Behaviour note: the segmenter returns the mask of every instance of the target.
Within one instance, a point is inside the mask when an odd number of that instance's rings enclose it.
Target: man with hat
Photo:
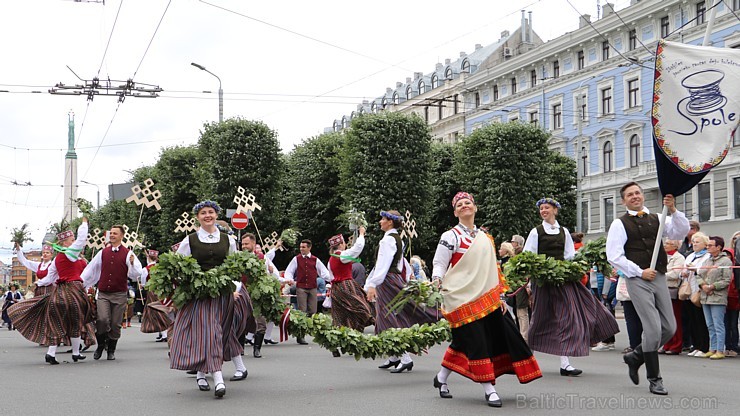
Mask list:
[[[98,284],[97,318],[96,327],[97,348],[92,357],[96,360],[101,358],[103,350],[107,348],[107,360],[115,360],[115,352],[121,333],[122,320],[128,297],[128,280],[139,280],[142,273],[142,267],[140,262],[133,252],[126,248],[122,243],[125,231],[122,225],[114,225],[109,232],[110,245],[97,253],[81,276],[86,288]]]

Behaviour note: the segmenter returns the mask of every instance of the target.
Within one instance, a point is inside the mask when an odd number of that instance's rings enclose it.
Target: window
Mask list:
[[[531,70],[530,72],[530,76],[531,86],[533,87],[536,85],[537,81],[537,75],[536,70]]]
[[[635,134],[631,136],[629,145],[630,147],[630,151],[629,155],[630,161],[630,167],[637,167],[639,163],[639,159],[640,141],[639,136]]]
[[[499,90],[497,85],[494,85],[493,88],[493,100],[496,101],[499,99]]]
[[[554,130],[561,129],[562,127],[562,104],[559,103],[552,106],[552,127]]]
[[[413,91],[411,86],[408,86],[406,90],[406,98],[407,100],[411,98],[412,98],[412,93]]]
[[[577,69],[583,69],[585,66],[585,62],[584,51],[582,50],[577,52]]]
[[[586,147],[582,147],[581,150],[581,166],[582,176],[586,176],[588,173],[588,153]]]
[[[604,225],[606,229],[610,226],[614,219],[614,197],[607,197],[603,199],[604,213],[603,214],[604,221]]]
[[[529,113],[529,120],[530,124],[537,125],[538,123],[538,110],[537,112],[536,110]]]
[[[349,122],[345,116],[343,116],[342,119],[341,124],[342,122],[342,128],[345,129],[349,127]]]
[[[581,228],[580,232],[587,233],[589,229],[588,214],[588,201],[581,201]]]
[[[581,118],[582,121],[587,121],[588,117],[588,106],[587,97],[584,93],[581,98],[580,110]]]
[[[740,0],[733,0],[733,4],[732,9],[735,10],[740,10]]]
[[[445,72],[445,78],[449,80],[451,80],[453,78],[453,74],[452,69],[448,67]]]
[[[477,108],[479,107],[481,102],[480,101],[480,94],[477,92],[476,91],[474,98],[475,103],[474,104],[475,108]]]
[[[438,118],[440,121],[443,117],[443,102],[441,99],[438,103],[437,107],[438,109]]]
[[[431,79],[431,88],[434,89],[438,87],[439,87],[439,80],[437,75],[435,74],[434,74]]]
[[[706,3],[703,1],[696,3],[696,24],[699,25],[705,23],[706,7]]]
[[[612,144],[609,140],[604,144],[603,151],[603,173],[611,172],[613,168],[612,162],[613,150]]]
[[[628,80],[628,108],[633,108],[639,106],[639,79]]]
[[[632,50],[636,49],[637,42],[637,38],[636,29],[633,29],[629,31],[629,33],[628,50]]]
[[[733,178],[734,203],[734,218],[740,218],[740,177]],[[740,1],[740,0],[736,0],[736,1]]]
[[[668,16],[666,16],[661,18],[660,23],[660,28],[661,38],[665,38],[669,36],[670,30],[670,20]]]
[[[377,111],[377,107],[376,102],[372,102],[371,105],[370,109],[371,113],[376,113]]]
[[[601,116],[612,114],[612,88],[608,87],[601,90],[602,112]]]
[[[381,105],[382,109],[385,109],[387,105],[387,99],[388,98],[384,97],[381,102]]]
[[[554,78],[558,78],[560,75],[560,67],[558,59],[553,62],[553,76]]]
[[[429,108],[428,106],[424,106],[424,118],[425,122],[429,123]]]
[[[602,44],[602,60],[604,60],[604,61],[609,59],[610,51],[610,46],[608,41],[603,41]]]
[[[418,84],[418,88],[419,94],[422,94],[426,92],[426,88],[425,83],[423,80],[420,80]]]
[[[699,222],[705,222],[710,220],[711,216],[711,208],[710,187],[710,183],[700,183],[697,187],[698,191],[699,213]]]
[[[517,82],[516,77],[512,77],[514,78],[511,78],[511,94],[515,94],[517,91]]]
[[[454,114],[458,114],[458,94],[455,94],[453,98],[453,110]]]
[[[468,73],[470,73],[470,62],[466,59],[462,62],[461,67],[461,72]]]
[[[400,98],[397,92],[394,92],[393,97],[393,104],[398,105],[400,102]]]

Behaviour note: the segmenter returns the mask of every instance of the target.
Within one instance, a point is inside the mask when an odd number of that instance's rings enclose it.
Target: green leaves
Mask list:
[[[416,306],[421,307],[425,306],[434,307],[442,305],[443,299],[438,287],[430,282],[412,279],[406,285],[386,306],[388,311],[387,314],[396,313],[402,310],[410,301],[414,302]]]
[[[577,260],[581,260],[589,265],[595,265],[598,271],[608,278],[612,273],[612,265],[608,262],[606,254],[606,237],[601,237],[585,244],[576,254],[575,259]]]
[[[544,255],[525,251],[511,258],[504,266],[504,274],[511,289],[514,290],[526,283],[527,279],[532,279],[538,286],[549,285],[559,286],[569,282],[578,282],[588,270],[588,264],[580,260],[572,261],[561,261]]]
[[[22,225],[19,229],[15,228],[11,231],[11,242],[17,244],[22,247],[25,241],[34,241],[30,237],[30,231],[28,228],[29,224],[27,223]]]

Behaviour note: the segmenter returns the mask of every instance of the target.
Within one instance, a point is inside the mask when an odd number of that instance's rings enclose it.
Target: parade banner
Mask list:
[[[740,119],[740,50],[734,49],[689,45],[661,40],[657,47],[653,96],[652,117],[655,159],[660,190],[663,195],[670,194],[678,196],[686,192],[702,180],[709,171],[723,161],[732,145]]]

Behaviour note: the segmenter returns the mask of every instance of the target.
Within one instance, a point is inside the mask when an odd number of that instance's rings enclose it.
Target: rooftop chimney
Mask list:
[[[521,43],[526,43],[526,23],[525,10],[521,10],[521,23],[520,27],[521,39]]]
[[[411,84],[411,78],[409,77],[406,78],[406,84],[408,84],[406,85]]]
[[[461,59],[462,58],[463,58],[467,56],[466,53],[467,52],[461,51],[459,55]]]
[[[584,27],[589,26],[589,24],[591,21],[591,16],[588,14],[583,14],[583,15],[579,17],[579,29]]]
[[[614,4],[612,3],[607,2],[603,7],[602,12],[602,18],[604,18],[608,16],[613,13],[614,9]]]
[[[445,65],[449,65],[451,63],[451,59],[450,58],[446,58],[448,59],[445,59]]]
[[[419,79],[423,76],[422,72],[414,72],[414,80],[418,80]]]
[[[510,32],[507,30],[505,30],[501,32],[501,39],[508,38],[506,37],[510,36]]]
[[[396,82],[396,88],[400,88],[403,84],[402,82]]]
[[[443,64],[441,63],[437,63],[435,67],[435,71],[436,69],[437,71],[442,69],[443,68]]]
[[[532,13],[530,10],[528,13],[529,18],[527,36],[528,34],[528,41],[531,43],[533,43],[533,37],[532,18]]]
[[[482,45],[480,44],[475,44],[475,49],[476,51],[480,49],[482,49]]]

